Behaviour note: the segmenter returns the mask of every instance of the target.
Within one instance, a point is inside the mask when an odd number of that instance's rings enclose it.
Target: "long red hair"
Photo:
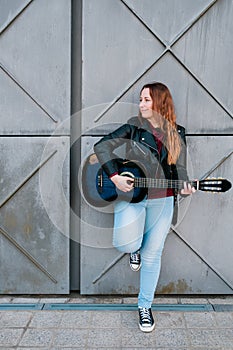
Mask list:
[[[175,164],[180,154],[181,148],[181,143],[179,135],[177,131],[176,118],[175,110],[173,100],[170,92],[168,88],[163,84],[159,82],[151,83],[146,84],[142,87],[141,91],[146,88],[149,88],[150,95],[152,99],[153,103],[153,110],[156,114],[160,116],[160,118],[156,118],[159,122],[161,128],[165,135],[164,143],[167,149],[168,153],[168,158],[167,160],[168,164]]]

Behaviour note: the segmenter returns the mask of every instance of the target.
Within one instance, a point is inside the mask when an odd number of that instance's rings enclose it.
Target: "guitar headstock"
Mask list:
[[[203,180],[200,180],[199,183],[199,190],[209,192],[215,193],[219,193],[228,191],[231,187],[232,186],[230,181],[226,179],[220,178],[207,178]]]

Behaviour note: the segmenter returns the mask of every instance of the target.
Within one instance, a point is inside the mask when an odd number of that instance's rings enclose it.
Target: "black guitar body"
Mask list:
[[[89,157],[84,165],[82,177],[82,189],[84,196],[88,202],[90,204],[97,207],[102,207],[106,206],[111,202],[117,199],[122,200],[133,203],[139,202],[144,199],[147,193],[147,188],[133,188],[133,190],[129,192],[123,192],[117,189],[112,181],[108,177],[98,161],[93,155],[89,156]],[[119,173],[124,176],[139,178],[145,178],[145,174],[141,167],[134,162],[128,161],[129,160],[118,159],[119,165]]]

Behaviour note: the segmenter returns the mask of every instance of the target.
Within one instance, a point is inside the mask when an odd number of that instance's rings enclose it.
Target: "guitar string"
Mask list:
[[[134,188],[151,188],[170,189],[168,188],[175,189],[182,189],[184,185],[184,181],[192,186],[193,186],[197,185],[197,181],[174,180],[163,179],[141,178],[133,178],[134,180]],[[221,191],[221,189],[220,182],[223,183],[218,180],[216,184],[213,184],[213,178],[208,186],[208,180],[204,187],[202,185],[202,190],[206,189],[207,190],[217,191]],[[109,183],[109,178],[105,178],[107,179],[102,179],[102,185],[110,184]],[[201,189],[200,187],[202,182],[207,180],[201,180],[199,183],[199,189]]]
[[[156,187],[169,188],[173,188],[177,186],[183,186],[185,181],[186,182],[189,184],[194,185],[198,182],[197,181],[193,181],[177,180],[160,179],[140,178],[133,178],[135,187]],[[105,184],[109,183],[109,178],[104,178],[106,179],[102,179],[102,183]]]

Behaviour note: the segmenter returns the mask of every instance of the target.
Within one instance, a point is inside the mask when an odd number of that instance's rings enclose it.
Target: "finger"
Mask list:
[[[184,182],[184,190],[186,193],[187,189],[187,182]]]

